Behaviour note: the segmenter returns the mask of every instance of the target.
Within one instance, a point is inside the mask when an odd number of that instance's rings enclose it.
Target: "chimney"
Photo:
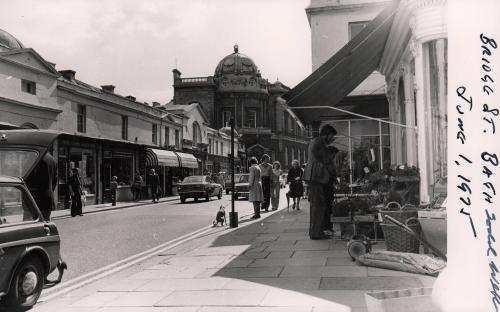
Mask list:
[[[66,79],[72,81],[76,80],[75,79],[76,72],[73,70],[62,70],[58,72]]]
[[[153,107],[158,108],[161,104],[158,102],[152,102]]]
[[[136,99],[134,96],[129,95],[125,97],[131,101],[134,101],[135,103]]]
[[[103,91],[111,93],[114,93],[115,86],[113,85],[102,85],[101,87]]]
[[[172,70],[173,74],[173,77],[174,85],[176,80],[181,78],[181,73],[178,69],[174,69]]]

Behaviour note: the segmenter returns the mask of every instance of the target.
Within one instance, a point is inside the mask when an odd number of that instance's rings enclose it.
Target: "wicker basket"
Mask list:
[[[414,253],[419,253],[420,244],[419,240],[408,233],[398,226],[393,224],[381,223],[380,225],[384,234],[386,246],[387,251],[407,252]],[[420,235],[420,226],[418,222],[415,218],[410,219],[417,222],[405,222],[408,227],[416,233],[414,234]]]
[[[407,220],[411,218],[418,218],[418,209],[414,206],[410,204],[406,204],[402,206],[397,202],[389,202],[380,212],[382,216],[387,215],[403,223]],[[386,224],[393,224],[386,221],[383,222]]]

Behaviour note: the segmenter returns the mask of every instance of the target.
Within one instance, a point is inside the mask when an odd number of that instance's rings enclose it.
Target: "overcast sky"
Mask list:
[[[165,103],[173,98],[172,68],[178,67],[184,77],[212,76],[219,61],[225,56],[232,53],[234,44],[238,44],[240,53],[250,56],[259,68],[263,76],[273,83],[277,78],[291,88],[311,73],[310,30],[305,10],[310,0],[101,0],[11,0],[2,2],[0,13],[0,28],[12,34],[26,46],[34,49],[48,61],[55,63],[58,70],[71,69],[76,70],[76,78],[96,86],[111,84],[116,86],[115,92],[122,95],[133,95],[140,101]]]

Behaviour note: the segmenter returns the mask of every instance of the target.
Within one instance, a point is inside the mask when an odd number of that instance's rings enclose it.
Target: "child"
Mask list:
[[[117,176],[113,176],[111,182],[110,186],[111,192],[112,206],[116,206],[116,192],[118,187]]]

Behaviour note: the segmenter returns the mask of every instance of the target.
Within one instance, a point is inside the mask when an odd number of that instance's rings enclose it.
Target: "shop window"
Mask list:
[[[70,148],[69,169],[70,173],[73,168],[78,168],[82,182],[82,186],[83,190],[87,192],[87,200],[91,196],[95,196],[96,192],[96,174],[95,153],[92,149]]]
[[[165,127],[165,137],[164,144],[165,146],[169,146],[170,144],[170,131],[169,127]]]
[[[80,103],[77,107],[77,131],[82,133],[86,133],[86,106],[84,105],[80,105]]]
[[[119,185],[131,185],[133,180],[133,173],[134,155],[131,153],[115,151],[112,153],[111,164],[111,176],[117,176]]]
[[[435,182],[441,178],[447,177],[447,93],[447,39],[438,39],[427,43],[424,51],[428,53],[426,68],[429,83],[430,101],[430,113],[431,117],[430,124],[431,154],[430,161],[432,161],[432,175],[434,180],[431,183]]]
[[[363,30],[370,22],[368,21],[362,21],[360,22],[350,22],[348,25],[349,36],[349,40],[351,40]]]
[[[128,140],[128,116],[122,116],[122,130],[121,128],[122,135],[122,139],[127,140]]]
[[[34,82],[22,79],[21,82],[21,90],[24,92],[29,93],[33,95],[36,95],[36,83]]]
[[[152,124],[152,142],[155,144],[157,144],[157,126],[156,124]]]

